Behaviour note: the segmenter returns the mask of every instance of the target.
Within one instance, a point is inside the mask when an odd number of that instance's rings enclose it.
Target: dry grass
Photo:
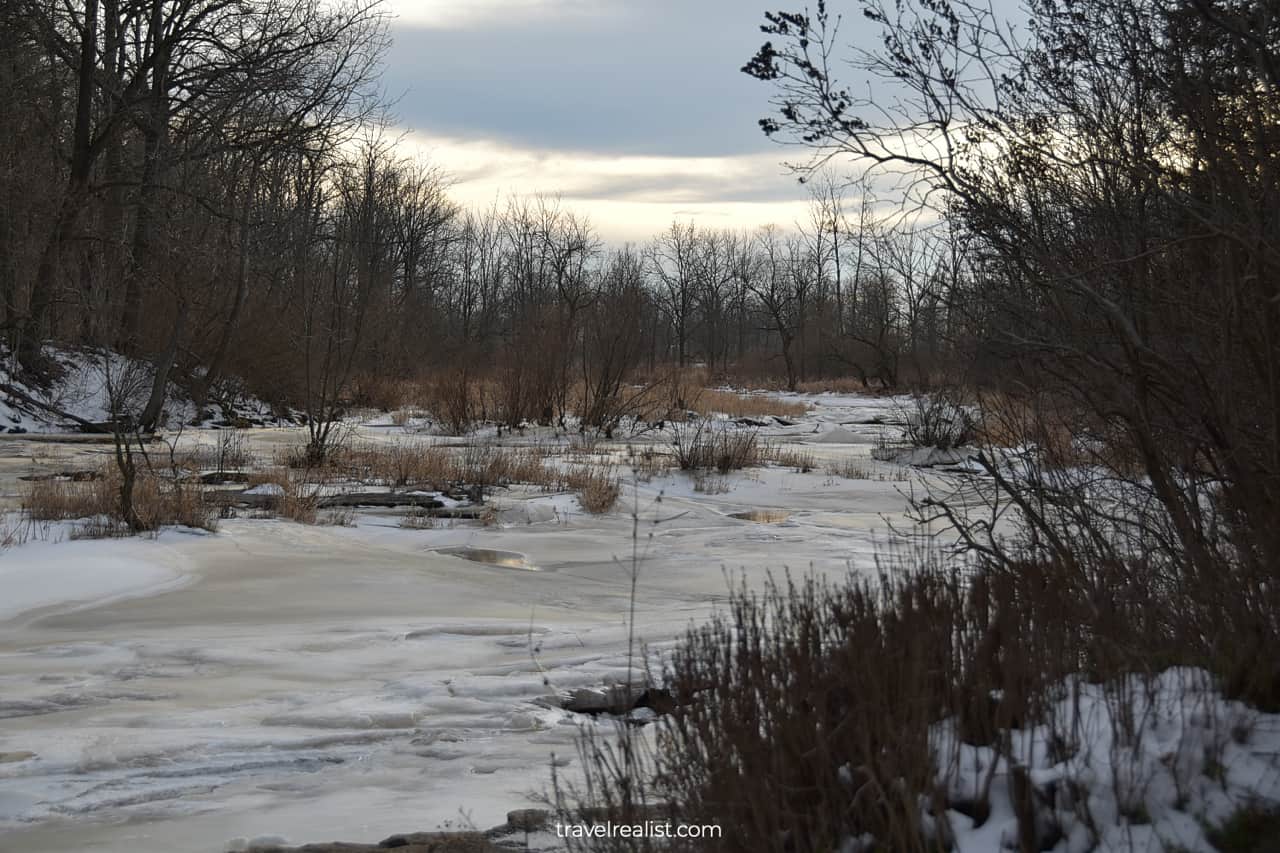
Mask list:
[[[877,386],[866,388],[858,378],[850,376],[811,380],[798,383],[797,391],[810,394],[829,393],[874,395],[885,391]]]
[[[22,498],[22,507],[31,519],[38,521],[56,521],[80,519],[102,514],[109,515],[118,510],[119,495],[113,492],[102,477],[86,482],[75,482],[67,480],[43,480],[32,482],[27,488]]]
[[[336,454],[329,464],[335,476],[366,483],[376,483],[395,488],[415,486],[443,489],[456,477],[457,469],[454,454],[448,447],[421,442],[406,441],[387,444],[379,443],[355,444]]]
[[[401,516],[398,526],[404,529],[423,530],[434,529],[440,525],[440,520],[425,509],[415,509]]]
[[[730,489],[728,480],[726,476],[703,470],[694,472],[693,481],[693,488],[695,492],[710,495],[715,495],[728,493]]]
[[[393,423],[403,425],[423,409],[453,435],[465,435],[479,422],[498,422],[512,427],[541,418],[544,413],[530,410],[521,375],[454,367],[418,381],[365,377],[356,382],[352,405],[392,412]],[[597,404],[594,417],[603,418],[609,430],[627,416],[646,423],[685,420],[691,412],[702,417],[718,413],[734,417],[800,417],[809,409],[805,403],[777,399],[767,394],[739,392],[709,386],[711,378],[705,368],[667,366],[647,372],[639,371],[611,399]],[[584,419],[590,415],[589,394],[583,380],[574,380],[563,393],[568,412]]]
[[[347,507],[338,507],[323,510],[317,514],[314,523],[320,526],[334,526],[349,527],[355,525],[355,509]]]
[[[650,445],[639,449],[633,446],[628,446],[626,458],[628,467],[637,480],[647,483],[656,477],[664,477],[671,469],[671,459],[669,455],[657,447]]]
[[[569,473],[569,484],[577,493],[580,505],[587,513],[600,514],[610,511],[615,505],[621,493],[620,482],[612,465],[595,465],[591,466],[576,467]]]
[[[765,445],[762,454],[763,459],[779,466],[789,468],[798,473],[807,473],[816,469],[816,460],[811,452],[796,450],[773,445]]]
[[[803,402],[782,400],[765,394],[736,392],[717,389],[703,388],[697,392],[689,402],[689,409],[704,417],[713,414],[722,414],[735,418],[775,417],[788,418],[801,417],[809,410],[809,406]]]
[[[280,486],[283,495],[279,514],[309,523],[314,517],[314,486],[319,483],[343,481],[376,484],[397,488],[413,487],[446,492],[476,487],[480,490],[522,484],[550,491],[575,491],[583,495],[583,505],[591,512],[604,512],[613,507],[620,490],[614,464],[589,458],[585,448],[579,448],[580,464],[561,466],[548,461],[556,449],[545,446],[510,448],[485,444],[456,447],[419,442],[369,443],[350,445],[331,455],[324,467],[298,471],[282,465],[252,477],[251,485],[269,482]]]
[[[23,496],[22,507],[28,518],[37,522],[60,521],[84,521],[73,535],[91,537],[126,535],[132,532],[125,522],[121,501],[121,478],[116,468],[104,468],[96,479],[82,481],[48,480],[32,482]],[[217,511],[203,501],[203,491],[198,485],[171,481],[150,472],[139,472],[133,488],[133,507],[140,529],[151,532],[169,524],[208,530],[217,529]]]
[[[304,524],[323,523],[318,508],[319,480],[298,472],[285,466],[276,467],[252,474],[249,486],[275,485],[279,492],[270,503],[268,509],[274,515]]]
[[[859,458],[848,458],[827,464],[825,471],[830,475],[846,479],[885,482],[906,482],[910,479],[908,470],[901,466],[893,466],[889,468],[878,468],[872,460]]]

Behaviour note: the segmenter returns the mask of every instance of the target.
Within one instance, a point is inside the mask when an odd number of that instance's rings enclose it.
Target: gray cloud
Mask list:
[[[759,31],[764,7],[741,0],[706,0],[683,3],[666,0],[632,4],[603,0],[591,15],[557,15],[553,4],[543,12],[521,14],[508,21],[488,17],[460,27],[436,29],[397,23],[383,78],[389,94],[400,98],[396,110],[402,123],[418,130],[467,138],[490,138],[524,147],[617,154],[726,155],[766,151],[772,149],[755,122],[768,112],[769,88],[738,71],[765,37]]]

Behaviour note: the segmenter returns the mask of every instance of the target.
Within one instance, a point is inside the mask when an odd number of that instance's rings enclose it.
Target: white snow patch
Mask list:
[[[66,542],[33,541],[0,553],[0,622],[29,611],[63,605],[74,605],[78,608],[174,588],[185,581],[181,558],[157,541],[129,540],[104,549],[101,542],[82,540]]]

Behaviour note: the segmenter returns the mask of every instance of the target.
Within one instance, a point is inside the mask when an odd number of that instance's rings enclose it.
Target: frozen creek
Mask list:
[[[871,432],[851,426],[885,401],[820,396],[813,416],[774,437],[815,454],[818,470],[803,474],[776,467],[733,474],[721,494],[698,494],[680,473],[627,489],[618,509],[606,516],[586,516],[567,495],[508,494],[505,500],[537,522],[403,530],[389,513],[360,512],[353,527],[312,527],[274,520],[229,519],[211,536],[168,530],[156,540],[33,542],[0,553],[0,850],[221,851],[234,839],[279,835],[294,844],[328,840],[373,841],[398,832],[501,823],[507,810],[527,806],[548,787],[552,755],[572,774],[579,717],[533,703],[552,691],[594,686],[625,677],[632,505],[659,525],[643,524],[636,632],[659,651],[718,604],[738,577],[759,586],[769,571],[871,571],[890,522],[903,523],[908,484],[895,478],[845,479],[825,472],[825,462],[852,457],[870,462]],[[477,562],[467,548],[511,553],[506,566]],[[14,466],[7,452],[2,476],[11,495]],[[254,440],[276,443],[298,436],[274,431]]]

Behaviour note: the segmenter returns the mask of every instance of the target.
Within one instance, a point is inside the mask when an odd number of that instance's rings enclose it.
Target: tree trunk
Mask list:
[[[151,104],[144,126],[144,161],[134,234],[132,265],[125,277],[124,304],[118,349],[126,353],[135,353],[138,348],[142,302],[142,277],[153,267],[155,210],[162,169],[163,149],[168,127],[168,55],[165,47],[157,42],[156,55],[151,73]],[[164,26],[162,2],[155,2],[152,10],[151,31],[159,41]]]
[[[218,342],[201,386],[198,403],[203,404],[212,385],[221,376],[231,341],[247,300],[248,292],[249,224],[251,209],[259,178],[259,165],[255,162],[252,169],[239,229],[239,250],[236,289],[230,312],[221,330]]]
[[[48,312],[52,305],[62,247],[70,238],[78,222],[87,193],[91,160],[91,130],[98,21],[98,0],[85,0],[84,26],[80,34],[80,59],[77,82],[77,96],[71,167],[67,190],[59,207],[56,223],[42,249],[27,312],[19,338],[18,359],[24,369],[38,373],[42,367],[40,354]]]
[[[155,372],[152,388],[147,405],[139,419],[138,432],[153,432],[161,414],[165,400],[169,377],[176,358],[181,339],[184,332],[188,310],[185,301],[180,301],[176,318],[164,351],[154,360]]]

